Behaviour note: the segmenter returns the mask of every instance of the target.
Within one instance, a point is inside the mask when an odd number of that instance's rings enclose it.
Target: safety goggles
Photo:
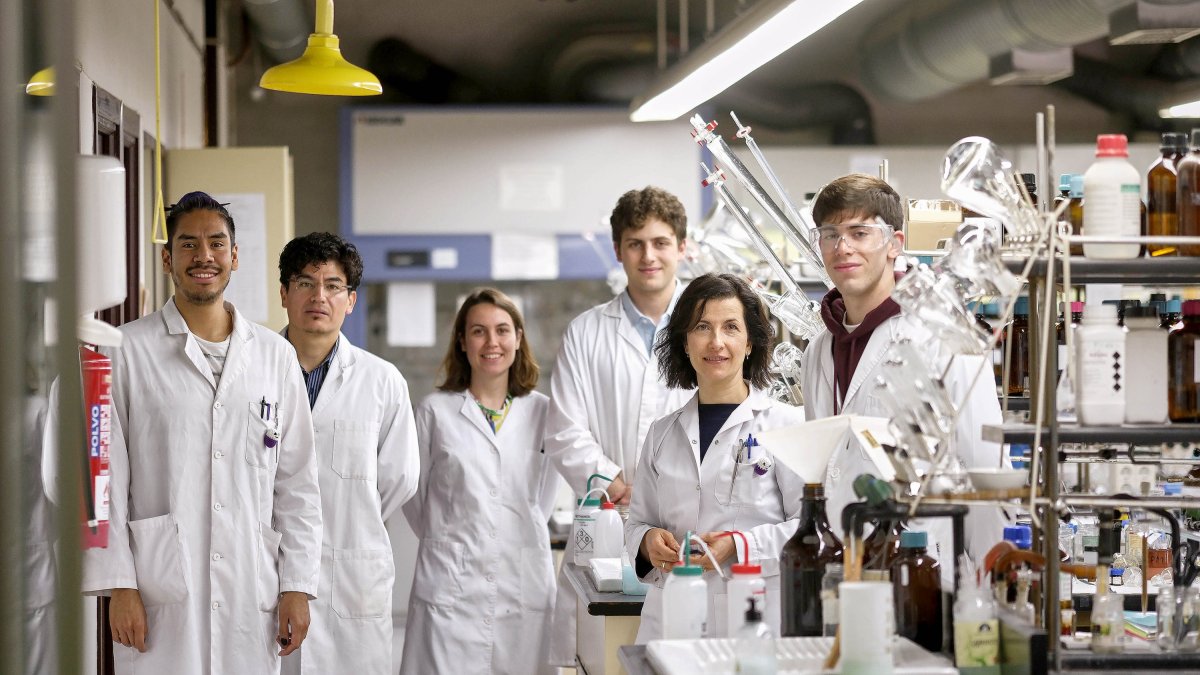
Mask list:
[[[838,225],[823,225],[813,228],[811,236],[814,244],[826,253],[835,251],[840,244],[850,251],[866,253],[881,250],[892,240],[893,229],[891,225],[880,223],[855,223]]]

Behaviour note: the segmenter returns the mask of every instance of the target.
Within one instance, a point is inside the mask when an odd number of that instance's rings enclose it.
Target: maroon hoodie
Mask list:
[[[834,367],[834,379],[838,394],[835,411],[839,413],[858,364],[866,348],[873,331],[886,320],[901,313],[900,307],[890,296],[865,316],[861,324],[852,332],[848,332],[843,324],[846,312],[845,304],[840,291],[835,288],[830,290],[821,301],[822,318],[832,337],[832,352]]]

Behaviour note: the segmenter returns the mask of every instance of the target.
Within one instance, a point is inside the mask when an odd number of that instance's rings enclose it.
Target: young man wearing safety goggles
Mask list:
[[[834,287],[823,299],[820,307],[827,330],[811,340],[804,354],[802,374],[806,418],[810,420],[844,414],[891,417],[890,411],[874,392],[879,368],[895,339],[909,338],[931,364],[950,364],[944,381],[953,401],[965,402],[957,419],[956,450],[967,467],[998,465],[1001,447],[981,440],[981,424],[1000,424],[1000,409],[991,379],[974,377],[978,357],[956,357],[951,361],[939,338],[922,325],[903,316],[900,306],[891,298],[898,277],[894,268],[904,246],[902,198],[884,180],[865,174],[851,174],[836,179],[822,189],[813,204],[814,238]],[[831,521],[840,524],[842,507],[857,500],[851,485],[857,475],[876,472],[872,464],[858,448],[845,445],[832,455],[824,484]],[[1001,536],[1004,519],[995,509],[989,511],[973,510],[967,528],[968,548],[982,553]],[[951,583],[949,527],[933,521],[918,527],[929,530],[932,550],[944,543],[947,556],[942,565],[944,583]]]

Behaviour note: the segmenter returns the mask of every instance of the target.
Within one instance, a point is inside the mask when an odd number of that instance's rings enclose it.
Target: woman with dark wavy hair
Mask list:
[[[766,393],[770,351],[775,336],[764,305],[742,278],[724,274],[699,276],[682,292],[670,321],[655,349],[662,373],[670,386],[697,391],[683,408],[653,422],[641,454],[625,536],[627,551],[636,558],[638,575],[652,587],[643,608],[638,643],[662,637],[661,589],[667,575],[680,561],[685,531],[696,532],[707,544],[722,568],[739,561],[732,537],[723,534],[729,530],[741,530],[747,538],[750,560],[761,565],[768,584],[767,621],[779,630],[779,557],[782,547],[796,529],[803,489],[801,478],[770,458],[768,447],[754,445],[753,436],[764,430],[802,423],[803,410],[774,400]],[[709,579],[708,635],[725,637],[741,626],[727,626],[724,587],[706,556],[691,552],[692,563],[703,567]]]
[[[424,399],[415,412],[421,472],[416,496],[404,506],[405,516],[420,540],[409,607],[401,673],[407,675],[434,673],[538,673],[548,659],[548,622],[554,599],[555,579],[547,527],[558,485],[554,470],[542,451],[548,398],[534,390],[539,372],[526,338],[523,319],[512,300],[496,289],[480,288],[470,294],[459,309],[443,366],[445,378],[438,390]]]

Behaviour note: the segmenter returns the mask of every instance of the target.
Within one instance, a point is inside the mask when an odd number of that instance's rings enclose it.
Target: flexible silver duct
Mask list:
[[[242,0],[244,9],[255,29],[255,35],[269,60],[274,63],[284,63],[299,57],[303,53],[309,34],[313,32],[314,26],[311,11],[313,3],[306,0]]]
[[[932,15],[908,18],[902,27],[876,43],[865,45],[863,59],[863,78],[872,90],[899,100],[916,101],[939,95],[988,77],[988,60],[1015,47],[1035,51],[1076,45],[1107,35],[1109,13],[1130,4],[1133,0],[961,0]]]

